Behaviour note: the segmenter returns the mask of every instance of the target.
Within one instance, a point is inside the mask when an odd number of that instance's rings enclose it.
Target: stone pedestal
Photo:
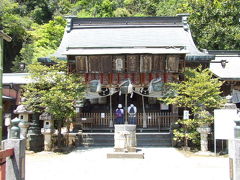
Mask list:
[[[54,126],[54,122],[51,115],[48,113],[44,112],[44,113],[40,115],[39,119],[44,121],[43,125],[44,123],[42,130],[41,128],[41,132],[44,136],[44,150],[47,151],[51,151],[53,147],[51,146],[53,145],[52,140],[52,136],[55,131]]]
[[[27,136],[27,131],[30,124],[29,122],[23,119],[22,119],[19,124],[20,130],[20,138],[21,138],[25,139]]]
[[[9,139],[2,141],[2,150],[14,148],[14,156],[11,158],[7,158],[6,163],[6,180],[25,180],[25,139]]]
[[[129,125],[123,124],[125,125],[115,125],[114,143],[114,148],[115,152],[136,152],[136,125]]]
[[[211,129],[208,127],[199,127],[198,129],[197,127],[197,131],[200,133],[201,139],[201,152],[206,153],[204,152],[208,152],[208,134],[210,133]]]
[[[41,131],[44,136],[44,151],[51,151],[53,147],[52,138],[52,136],[55,130],[53,129],[46,129],[42,128]]]
[[[27,134],[27,139],[26,146],[27,150],[34,151],[34,152],[38,152],[42,151],[44,146],[44,142],[43,140],[44,138],[42,134]]]
[[[141,152],[137,152],[136,145],[137,147],[136,132],[136,125],[131,125],[125,124],[123,125],[115,125],[114,144],[114,151],[113,153],[109,153],[107,154],[107,158],[137,158],[142,159],[144,158],[144,154]]]

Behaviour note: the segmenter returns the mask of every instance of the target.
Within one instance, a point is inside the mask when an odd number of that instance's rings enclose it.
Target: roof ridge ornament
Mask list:
[[[67,23],[66,27],[66,31],[69,33],[71,31],[72,27],[72,19],[78,17],[76,16],[65,16]]]
[[[182,17],[182,21],[184,30],[187,31],[189,30],[188,19],[188,17],[191,15],[188,13],[180,13],[182,14],[178,14],[176,15]]]

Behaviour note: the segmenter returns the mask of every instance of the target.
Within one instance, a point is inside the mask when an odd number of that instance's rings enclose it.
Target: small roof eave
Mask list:
[[[228,81],[240,81],[240,78],[238,77],[226,78],[222,77],[224,78],[220,78],[221,80]]]
[[[214,55],[206,54],[203,53],[199,54],[194,55],[193,53],[193,55],[191,54],[186,56],[186,61],[190,61],[194,62],[199,61],[210,61],[214,59],[216,57]]]

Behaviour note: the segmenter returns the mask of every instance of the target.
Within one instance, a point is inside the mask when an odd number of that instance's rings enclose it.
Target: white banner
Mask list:
[[[214,129],[215,139],[221,139],[226,140],[235,138],[234,137],[234,129],[235,125],[234,120],[238,119],[237,118],[237,109],[215,109],[214,112]]]

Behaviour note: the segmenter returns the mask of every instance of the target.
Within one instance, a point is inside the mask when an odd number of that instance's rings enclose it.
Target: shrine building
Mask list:
[[[158,131],[168,131],[172,123],[176,121],[179,117],[178,108],[174,105],[166,105],[157,99],[166,96],[169,92],[164,85],[169,82],[179,82],[183,80],[183,74],[185,67],[196,67],[201,64],[204,67],[209,67],[210,60],[214,59],[214,55],[199,51],[195,46],[187,20],[187,15],[182,14],[172,17],[132,17],[110,18],[79,18],[71,16],[67,17],[67,23],[63,37],[60,45],[54,56],[58,58],[67,60],[69,69],[69,73],[76,73],[82,76],[87,87],[86,98],[82,105],[77,107],[78,114],[75,121],[82,123],[84,129],[108,129],[113,127],[115,118],[114,114],[118,104],[122,104],[125,114],[125,123],[129,123],[127,112],[127,108],[130,104],[134,104],[137,109],[137,129],[152,129]],[[44,57],[38,60],[45,61]]]

